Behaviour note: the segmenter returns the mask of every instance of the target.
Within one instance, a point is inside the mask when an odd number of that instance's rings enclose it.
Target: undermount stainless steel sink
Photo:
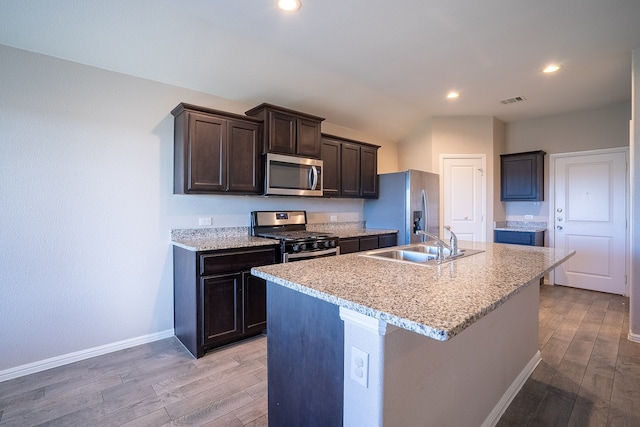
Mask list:
[[[458,249],[456,253],[451,255],[449,248],[439,248],[438,246],[425,244],[413,244],[394,248],[387,248],[370,251],[360,254],[362,256],[377,258],[415,264],[433,264],[444,263],[482,252],[482,250],[466,249]],[[442,250],[442,258],[438,261],[438,251]]]

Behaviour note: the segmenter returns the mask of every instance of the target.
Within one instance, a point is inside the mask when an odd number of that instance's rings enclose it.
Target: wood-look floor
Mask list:
[[[0,383],[0,426],[104,426],[108,425],[153,426],[189,425],[202,426],[267,426],[266,337],[259,337],[209,353],[197,361],[173,338],[120,351]],[[627,341],[629,298],[557,286],[541,286],[539,342],[543,359],[502,417],[497,426],[640,426],[640,344]]]
[[[532,374],[500,420],[497,427],[516,426],[573,426],[577,427],[598,426],[640,426],[640,344],[628,340],[629,323],[628,307],[629,299],[625,297],[558,286],[541,286],[539,345],[542,355],[542,361]]]

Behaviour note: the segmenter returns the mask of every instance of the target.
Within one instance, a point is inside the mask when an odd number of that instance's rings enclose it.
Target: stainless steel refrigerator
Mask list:
[[[423,230],[439,236],[439,174],[415,170],[410,170],[403,172],[379,174],[379,198],[364,201],[364,218],[367,228],[398,229],[398,245],[421,242],[421,236],[414,234],[418,230]]]

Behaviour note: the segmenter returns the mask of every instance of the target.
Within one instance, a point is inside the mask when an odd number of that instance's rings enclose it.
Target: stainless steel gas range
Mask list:
[[[252,221],[251,232],[253,236],[276,239],[280,240],[282,258],[282,262],[288,262],[330,256],[339,255],[339,238],[331,233],[307,231],[307,218],[306,211],[253,211],[251,215]]]

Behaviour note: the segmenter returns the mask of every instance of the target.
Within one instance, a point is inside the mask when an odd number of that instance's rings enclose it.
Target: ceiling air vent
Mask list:
[[[525,101],[525,98],[520,96],[516,97],[515,97],[502,100],[499,102],[506,105],[515,103]]]

